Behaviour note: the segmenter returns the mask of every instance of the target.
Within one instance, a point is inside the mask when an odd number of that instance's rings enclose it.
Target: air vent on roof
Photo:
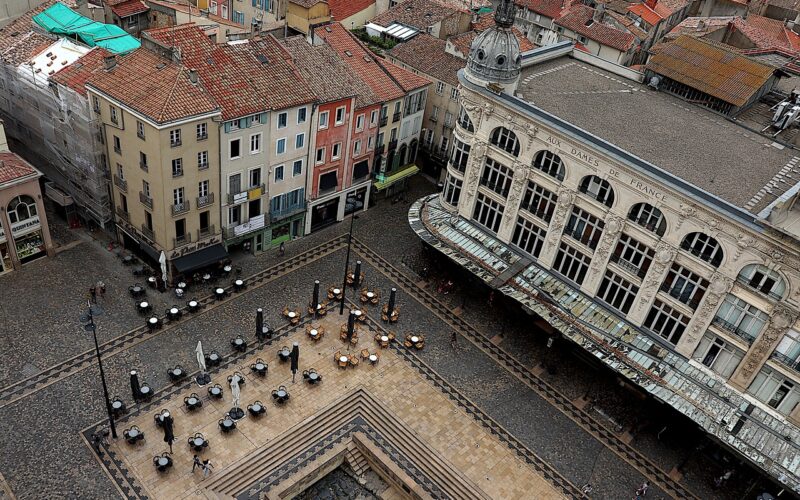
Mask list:
[[[329,27],[331,26],[325,26],[325,28],[326,32],[331,33],[332,31],[333,30]]]
[[[351,56],[353,55],[351,51],[347,50],[346,49],[344,53],[349,57],[353,57]]]
[[[159,63],[155,68],[159,70],[165,68],[167,65],[168,64],[161,62],[163,63]]]
[[[594,22],[594,20],[592,17],[585,22],[585,26],[589,27],[590,25],[591,27]]]
[[[365,54],[364,59],[367,62],[372,62],[372,58],[370,56],[366,55]]]
[[[269,64],[269,60],[268,59],[265,55],[261,54],[258,54],[256,57],[258,61],[262,64]]]

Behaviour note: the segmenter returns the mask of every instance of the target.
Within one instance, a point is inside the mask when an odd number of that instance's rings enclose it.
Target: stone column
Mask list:
[[[800,405],[797,405],[791,413],[789,414],[788,419],[791,422],[796,426],[800,426]]]
[[[632,324],[638,326],[642,325],[658,291],[676,255],[676,249],[668,244],[660,241],[655,248],[653,261],[642,283],[637,299],[625,318]]]
[[[559,245],[564,227],[571,212],[571,208],[575,199],[575,191],[565,187],[561,187],[558,192],[558,202],[548,227],[547,238],[539,257],[539,262],[546,268],[552,267]]]
[[[460,216],[467,220],[471,220],[482,168],[487,148],[487,144],[481,141],[477,141],[471,146],[469,159],[464,176],[464,183],[458,205],[458,212]]]
[[[605,217],[603,233],[597,247],[596,247],[587,276],[581,287],[582,291],[590,296],[594,296],[598,288],[605,273],[603,272],[607,267],[610,254],[617,242],[618,237],[624,226],[624,219],[616,215],[610,213]]]
[[[498,233],[498,238],[502,241],[508,243],[512,239],[517,217],[521,197],[527,181],[527,170],[522,163],[514,160],[513,167],[513,178],[512,183],[506,203],[501,224]]]
[[[772,312],[768,325],[755,341],[729,380],[731,385],[744,392],[750,384],[755,376],[767,360],[773,351],[775,346],[784,333],[794,324],[798,317],[798,312],[781,303],[776,305]]]
[[[703,299],[691,319],[684,334],[676,346],[676,350],[683,355],[690,358],[693,353],[712,320],[718,308],[720,303],[731,289],[733,285],[733,280],[719,273],[715,272],[710,279],[710,284]]]

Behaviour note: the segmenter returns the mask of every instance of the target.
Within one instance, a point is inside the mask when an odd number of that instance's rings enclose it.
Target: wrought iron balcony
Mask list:
[[[211,236],[216,233],[215,232],[215,227],[214,225],[210,225],[209,227],[203,228],[198,229],[198,241],[207,237]]]
[[[229,204],[234,203],[234,198],[242,196],[240,195],[245,194],[245,198],[249,198],[249,192],[255,189],[260,189],[262,193],[258,196],[262,196],[266,194],[266,189],[265,184],[261,184],[261,185],[253,187],[248,188],[240,192],[236,193],[228,193],[227,198],[227,203]]]
[[[392,123],[394,123],[400,120],[401,116],[401,112],[398,111],[398,112],[393,113],[392,119]]]
[[[190,204],[188,200],[179,203],[173,204],[172,207],[172,215],[175,216],[188,212],[190,208]]]
[[[680,289],[676,287],[672,287],[665,282],[660,288],[660,290],[666,293],[671,297],[688,306],[693,310],[697,308],[702,297],[697,297],[698,293],[694,293],[697,288],[693,287],[686,289]]]
[[[388,122],[388,116],[386,115],[380,117],[379,126],[381,127],[385,126]]]
[[[752,344],[756,337],[750,333],[743,330],[736,325],[715,316],[713,320],[713,324],[743,339],[749,343],[747,344]]]
[[[130,214],[122,209],[122,208],[118,206],[114,208],[116,208],[116,212],[117,216],[127,221],[129,221],[130,217]]]
[[[139,195],[140,202],[152,210],[153,208],[153,201],[152,197],[148,196],[141,191],[140,190]]]
[[[153,230],[149,228],[144,224],[142,224],[141,229],[143,235],[152,240],[154,240],[155,239]]]
[[[191,237],[191,233],[184,233],[186,234],[173,238],[173,245],[174,247],[178,247],[186,244],[191,243],[192,239]]]
[[[281,219],[286,218],[299,213],[305,211],[306,205],[305,200],[304,202],[294,205],[292,205],[283,209],[275,211],[270,211],[270,217],[271,221],[275,221]]]
[[[613,253],[610,260],[615,263],[621,268],[630,273],[640,278],[644,278],[646,274],[647,270],[642,267],[635,264],[623,258],[620,254]]]
[[[796,371],[800,372],[800,361],[797,356],[793,358],[782,353],[775,351],[771,356],[771,358],[792,369]]]
[[[114,183],[121,191],[126,192],[127,192],[127,181],[121,178],[117,175],[113,175]]]
[[[196,202],[198,209],[214,204],[214,193],[209,193],[206,195],[197,197]]]

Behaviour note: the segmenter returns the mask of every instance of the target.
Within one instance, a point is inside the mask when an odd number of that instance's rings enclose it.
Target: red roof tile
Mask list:
[[[651,26],[655,26],[664,18],[655,11],[643,3],[633,4],[628,7],[628,11],[637,16],[643,20]]]
[[[197,71],[202,85],[221,108],[223,119],[230,119],[275,109],[281,109],[315,101],[314,94],[291,61],[291,55],[272,37],[256,37],[220,45],[214,44],[199,27],[193,24],[185,24],[180,26],[146,30],[142,38],[148,38],[166,47],[180,47],[182,64]]]
[[[571,0],[514,0],[517,6],[526,8],[531,11],[549,18],[554,19],[561,17],[563,11],[569,7]]]
[[[375,4],[375,0],[328,0],[328,2],[331,14],[336,21],[343,21],[349,17],[362,11]]]
[[[797,38],[795,34],[786,28],[782,21],[753,14],[750,14],[746,19],[736,18],[733,22],[734,26],[756,45],[757,48],[780,48],[790,50],[797,50],[796,42]]]
[[[463,10],[450,6],[444,5],[433,0],[405,0],[372,19],[370,22],[382,26],[387,27],[393,23],[400,23],[417,28],[423,31],[429,26],[435,25],[445,19],[463,12]]]
[[[289,2],[294,4],[299,5],[305,8],[310,8],[319,3],[329,3],[325,0],[289,0]]]
[[[50,80],[70,88],[83,95],[87,95],[85,84],[95,73],[103,70],[104,66],[103,62],[105,57],[112,54],[101,47],[96,47],[70,65],[65,67],[50,77]]]
[[[126,2],[113,6],[111,10],[116,15],[121,18],[127,17],[146,12],[150,9],[142,0],[128,0]]]
[[[385,69],[406,93],[417,89],[425,87],[431,83],[431,81],[424,77],[402,68],[388,61],[385,60],[380,63]]]
[[[34,167],[15,153],[11,152],[0,152],[0,185],[4,184],[27,177],[37,178],[40,174]]]
[[[117,63],[113,69],[96,72],[86,83],[87,87],[91,87],[158,123],[165,123],[217,111],[218,107],[203,88],[190,82],[188,70],[183,66],[162,58],[146,49],[138,49],[123,57],[117,56]]]
[[[0,60],[12,65],[18,65],[30,59],[55,41],[55,37],[47,36],[34,31],[33,17],[53,5],[56,0],[48,0],[35,8],[30,10],[7,25],[0,29]]]
[[[461,54],[463,58],[467,57],[473,41],[480,32],[476,30],[468,32],[453,36],[452,36],[447,40],[457,52]],[[525,52],[534,49],[535,45],[528,39],[516,28],[512,28],[512,30],[519,43],[521,52]]]
[[[388,54],[407,65],[416,69],[423,73],[453,86],[459,86],[457,72],[466,65],[466,61],[444,51],[447,42],[427,34],[422,33],[406,42],[398,44],[390,50]]]
[[[635,41],[635,36],[611,26],[598,22],[590,22],[593,17],[594,9],[581,4],[576,4],[571,7],[569,12],[553,22],[558,25],[575,32],[602,45],[605,45],[616,49],[625,52],[631,48]]]
[[[472,29],[474,32],[471,39],[469,41],[470,45],[475,36],[479,33],[494,26],[495,24],[493,11],[479,15],[477,22],[471,24]],[[534,49],[535,45],[516,27],[512,27],[512,31],[519,42],[521,52],[523,52]],[[470,50],[468,45],[466,53]],[[461,36],[464,34],[456,35],[457,36]],[[452,40],[453,36],[449,39]]]

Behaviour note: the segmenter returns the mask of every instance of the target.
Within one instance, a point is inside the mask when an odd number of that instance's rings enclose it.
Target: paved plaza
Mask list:
[[[282,467],[258,465],[258,451],[290,446],[289,429],[296,436],[324,436],[307,424],[339,407],[380,407],[382,413],[347,414],[356,427],[337,445],[352,452],[357,444],[368,459],[401,476],[414,477],[415,466],[426,470],[432,486],[418,490],[426,497],[452,484],[445,471],[489,498],[520,498],[521,487],[537,492],[536,498],[579,497],[582,484],[593,484],[592,498],[629,498],[643,480],[652,483],[648,498],[740,498],[754,480],[739,472],[723,490],[712,490],[709,478],[720,473],[696,448],[695,434],[682,434],[647,414],[648,406],[632,399],[560,345],[548,350],[543,326],[524,319],[507,305],[488,303],[486,291],[457,276],[453,294],[436,294],[436,284],[447,268],[425,252],[405,222],[409,202],[383,202],[356,220],[352,260],[363,259],[366,285],[381,291],[384,303],[391,287],[398,287],[399,322],[391,327],[400,337],[411,331],[423,333],[427,342],[421,351],[397,345],[383,350],[379,364],[339,370],[332,354],[343,347],[336,330],[343,320],[335,311],[326,318],[330,332],[316,345],[306,339],[303,325],[290,329],[280,310],[287,305],[301,307],[309,302],[314,280],[319,279],[324,290],[341,282],[348,224],[338,224],[287,245],[285,257],[274,251],[236,259],[248,288],[217,302],[208,289],[188,292],[206,305],[203,310],[149,333],[126,289],[136,281],[107,246],[108,240],[95,233],[76,231],[64,239],[55,258],[31,263],[20,272],[0,277],[0,472],[0,486],[9,487],[17,498],[203,497],[237,476],[236,465],[243,465],[254,485]],[[179,364],[191,372],[196,370],[194,347],[200,339],[206,352],[219,351],[224,363],[211,376],[224,387],[232,370],[242,371],[248,379],[241,392],[244,405],[261,398],[268,412],[258,420],[247,417],[235,432],[223,436],[216,423],[230,407],[229,388],[220,402],[187,381],[172,384],[166,371]],[[143,446],[129,447],[122,439],[109,441],[98,455],[87,441],[105,415],[92,339],[79,326],[89,286],[102,279],[108,290],[98,301],[103,313],[95,319],[111,396],[124,399],[130,410],[119,424],[119,433],[137,422],[147,437]],[[164,407],[174,411],[176,424],[175,467],[165,474],[157,474],[151,460],[166,449],[152,416]],[[325,377],[321,385],[291,384],[288,367],[278,362],[275,349],[294,340],[301,342],[300,372],[313,366]],[[208,455],[216,465],[209,479],[193,473],[186,437],[200,430],[210,441]],[[157,391],[151,405],[133,405],[128,374],[133,367]],[[256,343],[254,316],[257,307],[265,308],[265,321],[282,335],[268,343]],[[185,306],[170,293],[149,292],[148,299],[160,315],[170,305]],[[296,457],[287,457],[279,484],[299,484],[306,468],[286,465]],[[185,414],[183,397],[195,391],[205,399],[201,412]],[[285,407],[275,407],[269,393],[283,383],[292,395]],[[437,467],[409,457],[425,446],[446,466]],[[269,374],[261,381],[250,373],[249,366],[259,356],[269,363]],[[248,352],[235,354],[229,342],[240,333],[249,341]],[[367,307],[370,333],[383,327],[376,312]],[[375,430],[378,420],[411,432],[413,446],[392,426]],[[408,200],[432,188],[420,179]],[[356,349],[377,349],[368,333]],[[380,448],[370,433],[393,436]],[[681,461],[691,473],[674,473]],[[429,266],[427,282],[418,275]],[[589,409],[585,403],[589,397],[598,401]],[[226,495],[240,494],[236,488],[224,490]]]

